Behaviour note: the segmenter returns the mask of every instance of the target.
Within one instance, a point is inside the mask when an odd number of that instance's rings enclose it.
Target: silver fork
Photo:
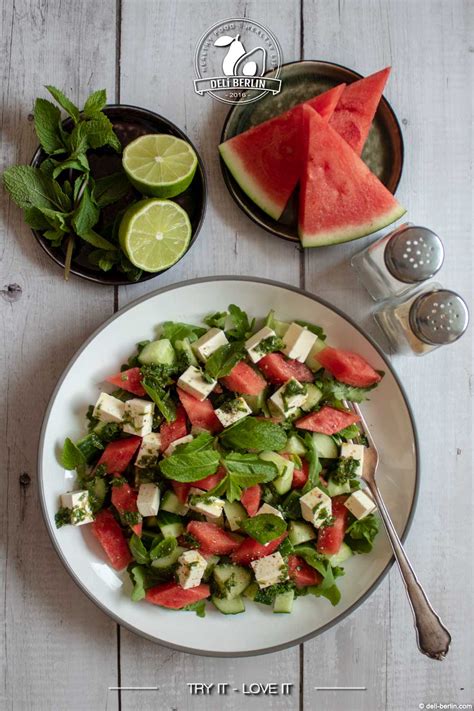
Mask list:
[[[379,461],[379,456],[376,446],[361,410],[357,403],[344,403],[359,416],[361,425],[369,445],[364,453],[364,465],[362,477],[365,482],[377,505],[393,550],[403,580],[413,613],[418,647],[421,652],[432,659],[442,660],[448,652],[451,641],[451,635],[431,605],[414,571],[401,542],[382,497],[376,481],[376,474]]]

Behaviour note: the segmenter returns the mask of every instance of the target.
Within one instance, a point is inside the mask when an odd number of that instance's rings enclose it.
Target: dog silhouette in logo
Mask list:
[[[248,52],[240,40],[240,35],[233,37],[223,35],[214,42],[214,46],[219,47],[228,47],[227,53],[223,60],[222,64],[223,74],[226,76],[238,76],[242,75],[247,77],[262,76],[266,70],[266,49],[260,46]]]

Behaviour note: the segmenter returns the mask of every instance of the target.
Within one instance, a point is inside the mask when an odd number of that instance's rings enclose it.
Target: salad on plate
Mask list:
[[[362,482],[365,442],[356,416],[347,403],[364,401],[384,376],[356,353],[329,346],[321,327],[297,319],[283,323],[271,311],[263,322],[252,319],[233,303],[224,311],[208,315],[200,325],[168,321],[160,325],[158,340],[141,342],[127,363],[105,380],[111,385],[87,411],[88,433],[75,443],[67,437],[61,455],[62,466],[77,473],[75,490],[62,494],[55,525],[89,526],[111,567],[128,574],[132,599],[176,610],[192,610],[204,617],[207,600],[224,615],[242,613],[249,601],[269,606],[277,613],[291,613],[295,599],[303,594],[324,597],[335,606],[341,598],[336,579],[345,573],[342,564],[354,554],[370,553],[378,528],[374,502]]]

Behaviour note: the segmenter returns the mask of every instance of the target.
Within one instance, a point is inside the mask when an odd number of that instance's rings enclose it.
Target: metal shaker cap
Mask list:
[[[396,230],[386,244],[384,253],[385,263],[388,270],[396,279],[405,283],[418,283],[433,277],[441,268],[444,258],[444,249],[440,238],[428,228],[407,224]]]
[[[439,345],[451,343],[460,338],[467,328],[469,320],[469,312],[466,304],[461,296],[449,290],[440,289],[422,294],[411,305],[409,316],[411,329],[420,340],[431,345]]]

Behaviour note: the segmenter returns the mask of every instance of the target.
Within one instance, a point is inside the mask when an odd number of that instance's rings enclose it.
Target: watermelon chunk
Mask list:
[[[97,466],[101,465],[105,465],[108,474],[119,473],[123,473],[131,461],[134,455],[139,447],[141,442],[141,438],[137,436],[132,436],[127,438],[113,441],[108,444],[102,454],[98,462]]]
[[[226,471],[224,467],[220,467],[217,472],[206,477],[200,480],[193,482],[192,486],[208,491],[216,487],[222,480],[226,475]]]
[[[331,116],[329,122],[332,127],[351,147],[360,156],[367,137],[391,69],[388,67],[378,72],[349,84],[344,90],[334,112]]]
[[[356,423],[360,420],[359,416],[351,412],[341,410],[325,405],[317,412],[309,414],[297,420],[295,424],[298,428],[330,435],[337,433],[349,426]]]
[[[187,530],[200,544],[200,552],[206,555],[228,555],[238,548],[240,544],[240,540],[213,523],[197,521],[190,521],[187,526]]]
[[[139,367],[134,367],[111,376],[107,377],[105,380],[117,387],[132,393],[140,397],[144,396],[146,393],[141,383],[141,372]]]
[[[305,105],[307,145],[306,160],[300,184],[299,217],[298,231],[303,247],[313,247],[334,244],[353,240],[376,231],[400,218],[405,210],[338,133],[313,110]]]
[[[137,513],[140,521],[130,526],[132,530],[137,536],[141,536],[142,530],[142,525],[141,516],[138,514],[137,501],[138,492],[134,489],[132,489],[128,483],[124,482],[122,485],[113,485],[112,488],[111,500],[113,505],[121,516],[128,512]]]
[[[133,560],[125,537],[119,524],[115,519],[111,511],[107,509],[98,512],[92,525],[92,532],[99,542],[106,554],[113,568],[117,570],[122,570]]]
[[[187,500],[189,492],[193,484],[175,481],[171,481],[171,485],[173,490],[181,504],[185,504]]]
[[[322,576],[302,558],[296,555],[290,555],[288,558],[288,573],[291,580],[293,580],[297,588],[302,588],[311,585],[318,585],[322,580]]]
[[[332,498],[332,515],[336,518],[333,525],[319,529],[317,544],[317,552],[327,555],[332,555],[338,553],[344,538],[345,532],[348,526],[349,518],[349,512],[344,503],[348,497],[343,495]]]
[[[222,426],[215,413],[211,402],[207,399],[201,401],[179,388],[177,388],[178,395],[181,402],[192,425],[205,429],[212,433],[221,432]]]
[[[145,598],[150,603],[171,609],[180,609],[188,605],[209,597],[210,593],[210,589],[208,585],[202,584],[192,588],[184,589],[178,584],[174,582],[168,582],[150,588],[146,591]]]
[[[264,378],[248,364],[244,361],[240,361],[233,368],[229,374],[221,379],[221,382],[230,390],[237,393],[257,396],[264,390],[267,384]]]
[[[176,419],[171,423],[163,422],[160,427],[161,447],[161,451],[165,451],[172,442],[187,435],[187,426],[186,413],[184,407],[181,405],[176,408]]]
[[[286,383],[290,378],[295,378],[300,382],[312,382],[314,379],[314,375],[310,369],[304,364],[296,360],[288,359],[280,353],[271,353],[261,358],[258,364],[259,369],[261,369],[266,378],[272,383],[280,385]]]
[[[331,373],[338,380],[346,384],[357,387],[369,387],[374,385],[381,380],[381,375],[361,356],[352,352],[334,348],[327,346],[317,354],[318,363]]]
[[[264,545],[251,538],[246,538],[234,552],[230,556],[234,563],[240,565],[248,565],[253,561],[271,554],[276,551],[279,546],[286,537],[287,535],[287,531],[277,538]]]
[[[346,84],[342,83],[329,90],[322,93],[304,103],[318,112],[324,120],[329,120],[333,114],[343,94]]]
[[[306,460],[302,460],[302,469],[294,469],[293,473],[292,484],[292,488],[300,489],[304,487],[308,479],[309,473],[309,465]]]
[[[240,500],[242,504],[246,510],[249,516],[255,516],[260,506],[261,496],[262,492],[261,488],[259,484],[256,484],[247,488],[242,492]]]

